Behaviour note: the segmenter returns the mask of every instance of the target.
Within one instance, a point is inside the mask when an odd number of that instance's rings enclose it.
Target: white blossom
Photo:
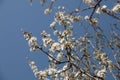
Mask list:
[[[30,52],[35,51],[35,48],[34,47],[30,47]]]
[[[65,12],[57,12],[55,15],[55,21],[61,20],[60,21],[65,19]]]
[[[54,43],[53,43],[50,49],[50,51],[55,52],[55,51],[59,51],[61,48],[60,43],[56,42]]]
[[[120,3],[117,3],[112,9],[111,11],[114,13],[117,13],[115,12],[120,11]]]
[[[50,38],[44,38],[42,39],[43,41],[43,45],[44,47],[48,47],[49,44],[50,46],[55,42]]]
[[[77,16],[72,18],[71,17],[71,22],[76,22],[82,19],[82,17],[81,16]]]
[[[35,76],[36,78],[37,76],[38,70],[37,66],[36,66],[34,61],[30,61],[29,59],[29,65],[31,68]]]
[[[47,71],[45,70],[43,71],[39,71],[39,73],[38,77],[43,77],[41,76],[46,77],[47,75]]]
[[[55,2],[57,0],[52,0],[50,1]]]
[[[106,9],[108,7],[105,5],[103,5],[101,9]]]
[[[112,72],[113,66],[113,64],[111,60],[107,60],[109,71]]]
[[[28,42],[29,47],[30,45],[30,50],[31,52],[37,50],[41,49],[40,48],[37,42],[37,38],[35,37],[31,37]]]
[[[69,68],[70,64],[66,64],[64,65],[62,70],[65,70]]]
[[[80,12],[80,9],[76,8],[75,10],[76,12]]]
[[[44,47],[48,47],[49,44],[50,46],[55,42],[51,39],[50,34],[47,34],[44,30],[41,34],[43,38],[42,37],[43,45]]]
[[[98,7],[96,11],[97,14],[100,14],[104,12],[105,9],[106,11],[107,6],[105,5],[101,6],[103,7]]]
[[[94,0],[83,0],[83,2],[89,4],[94,3]]]
[[[48,75],[52,75],[56,73],[57,71],[57,70],[53,68],[49,68],[48,71]]]
[[[59,25],[70,26],[71,24],[71,22],[67,20],[61,20],[57,23],[59,23]]]
[[[30,52],[38,50],[40,50],[40,47],[38,45],[34,45],[36,46],[30,47]]]
[[[96,71],[97,72],[96,75],[103,78],[105,77],[106,69],[107,68],[103,68],[103,69]]]
[[[44,14],[49,14],[50,13],[50,9],[48,8],[44,10]]]
[[[60,36],[59,35],[58,40],[61,44],[62,43],[65,41],[65,38]]]
[[[54,30],[54,35],[57,35],[58,34],[58,30]]]
[[[97,14],[101,14],[102,12],[102,11],[100,7],[98,7],[96,11]]]
[[[73,35],[73,33],[71,29],[67,29],[63,31],[62,36],[68,36],[66,37],[71,36]]]
[[[26,32],[21,29],[21,31],[22,31],[24,35],[23,35],[25,39],[25,40],[29,40],[31,37],[31,33],[27,32]]]
[[[61,52],[59,52],[57,56],[58,61],[59,60],[62,60],[64,58],[64,54]]]
[[[85,20],[89,20],[89,16],[85,16],[84,18]]]
[[[35,37],[31,37],[28,42],[29,46],[32,47],[36,45],[37,45],[37,38]]]
[[[50,28],[54,29],[56,22],[54,21],[50,24]]]
[[[91,23],[92,26],[97,26],[98,22],[98,19],[96,18],[92,18],[90,23]]]

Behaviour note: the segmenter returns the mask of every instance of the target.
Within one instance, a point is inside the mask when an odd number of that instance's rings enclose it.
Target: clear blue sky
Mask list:
[[[46,7],[42,7],[39,3],[39,0],[34,0],[33,4],[31,7],[30,5],[28,1],[29,0],[0,0],[0,80],[37,80],[34,76],[31,69],[29,67],[27,63],[26,57],[30,57],[32,60],[36,61],[38,66],[39,66],[39,69],[43,69],[43,68],[47,67],[47,63],[46,56],[42,54],[39,52],[31,53],[29,52],[29,48],[27,42],[28,41],[25,41],[22,34],[20,30],[22,28],[33,33],[33,35],[38,37],[38,40],[40,40],[40,34],[42,31],[43,30],[49,31],[49,24],[53,19],[53,15],[44,15],[43,12]],[[62,2],[60,2],[60,0],[56,3],[60,5],[63,5],[63,1],[65,5],[66,3],[69,9],[70,8],[72,11],[72,8],[76,7],[79,5],[78,0],[73,1],[71,0],[65,0],[67,1],[62,0]],[[68,1],[69,3],[66,2]]]

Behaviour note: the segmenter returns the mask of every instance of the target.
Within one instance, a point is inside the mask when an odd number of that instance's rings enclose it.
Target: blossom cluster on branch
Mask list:
[[[101,3],[105,1],[102,0],[81,0],[82,5],[87,5],[83,8],[76,8],[75,10],[71,11],[67,11],[66,7],[60,6],[58,6],[57,11],[55,13],[53,21],[51,22],[49,26],[52,31],[53,31],[53,36],[57,39],[53,39],[51,34],[47,33],[44,29],[41,35],[42,39],[42,43],[38,44],[37,38],[35,37],[29,32],[22,30],[24,37],[28,42],[29,47],[31,52],[36,51],[40,51],[48,57],[49,61],[49,65],[47,69],[41,70],[38,69],[34,61],[28,59],[28,63],[31,68],[32,69],[35,76],[36,77],[40,80],[50,80],[48,79],[57,80],[102,80],[106,79],[107,75],[110,74],[113,78],[115,80],[119,80],[120,78],[120,28],[116,25],[119,25],[120,18],[119,13],[120,15],[120,1],[118,0],[114,1],[115,5],[110,8],[107,6],[110,4],[106,5],[101,5]],[[111,28],[110,34],[108,38],[107,36],[109,35],[104,34],[104,32],[100,26],[99,27],[100,22],[99,17],[94,16],[96,15],[100,15],[103,14],[110,16],[111,19],[114,19],[119,22],[116,24],[114,24],[114,28]],[[89,30],[83,35],[82,36],[78,34],[76,35],[74,31],[74,24],[77,24],[81,22],[85,22],[85,23],[89,22],[89,27],[94,31],[91,35],[89,31]],[[51,13],[55,3],[58,0],[51,0],[51,3],[47,9],[46,8],[44,12],[45,14],[49,14]],[[47,0],[40,0],[41,4],[44,5],[47,3]],[[82,15],[83,11],[84,13],[85,11],[89,11],[89,15]],[[112,55],[115,58],[111,58]],[[32,4],[32,0],[30,0],[31,2]],[[109,54],[108,52],[107,50],[109,50]]]

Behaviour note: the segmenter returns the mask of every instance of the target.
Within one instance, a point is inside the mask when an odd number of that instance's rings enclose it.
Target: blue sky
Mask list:
[[[46,28],[44,27],[43,26],[42,28],[41,23],[43,23],[45,27],[45,24],[46,20],[41,16],[44,16],[41,11],[42,11],[39,2],[37,2],[31,6],[30,5],[28,1],[29,0],[2,0],[0,6],[0,42],[1,46],[0,47],[0,55],[1,53],[0,60],[0,80],[38,80],[36,79],[35,79],[32,72],[27,63],[26,57],[30,55],[32,59],[33,54],[30,54],[28,46],[26,41],[24,40],[23,35],[20,30],[22,28],[26,30],[30,31],[35,34],[40,36],[40,32],[43,31],[41,30]],[[34,54],[35,59],[39,60],[38,61],[42,59],[39,58],[43,58],[42,60],[44,60],[44,58],[40,54],[36,54],[35,56]],[[42,61],[39,63],[41,64],[44,62]]]
[[[34,76],[31,69],[29,67],[27,63],[26,57],[29,57],[37,63],[39,69],[42,69],[47,67],[47,59],[44,57],[47,57],[39,52],[31,53],[29,52],[29,48],[27,43],[28,42],[24,40],[23,35],[20,30],[23,29],[33,33],[33,35],[38,37],[38,41],[39,40],[41,39],[40,34],[42,31],[43,30],[49,31],[49,23],[51,23],[53,19],[53,14],[48,15],[44,15],[44,9],[47,7],[43,7],[39,4],[39,0],[36,0],[34,1],[32,7],[29,3],[28,0],[0,0],[0,46],[0,80],[37,80]],[[72,10],[73,8],[78,6],[78,5],[77,0],[76,1],[68,0],[64,1],[64,0],[61,2],[60,1],[60,0],[56,3],[60,5],[67,4],[68,8],[69,8]],[[68,4],[67,2],[68,1],[70,2]],[[72,3],[72,7],[70,3]],[[74,4],[76,4],[77,2],[77,5]]]

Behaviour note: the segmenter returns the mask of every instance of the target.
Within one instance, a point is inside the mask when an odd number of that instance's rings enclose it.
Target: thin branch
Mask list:
[[[100,3],[102,0],[98,0],[98,1],[93,8],[94,8],[90,16],[90,22],[92,18],[92,17],[94,14],[97,7]]]
[[[111,12],[111,11],[104,9],[103,12],[112,17],[120,21],[120,17],[118,17],[112,13]]]
[[[49,54],[49,53],[45,51],[41,48],[39,48],[41,51],[54,60],[55,60],[56,65],[57,64],[60,64],[70,62],[68,61],[62,61],[64,62],[59,61],[54,57]]]

